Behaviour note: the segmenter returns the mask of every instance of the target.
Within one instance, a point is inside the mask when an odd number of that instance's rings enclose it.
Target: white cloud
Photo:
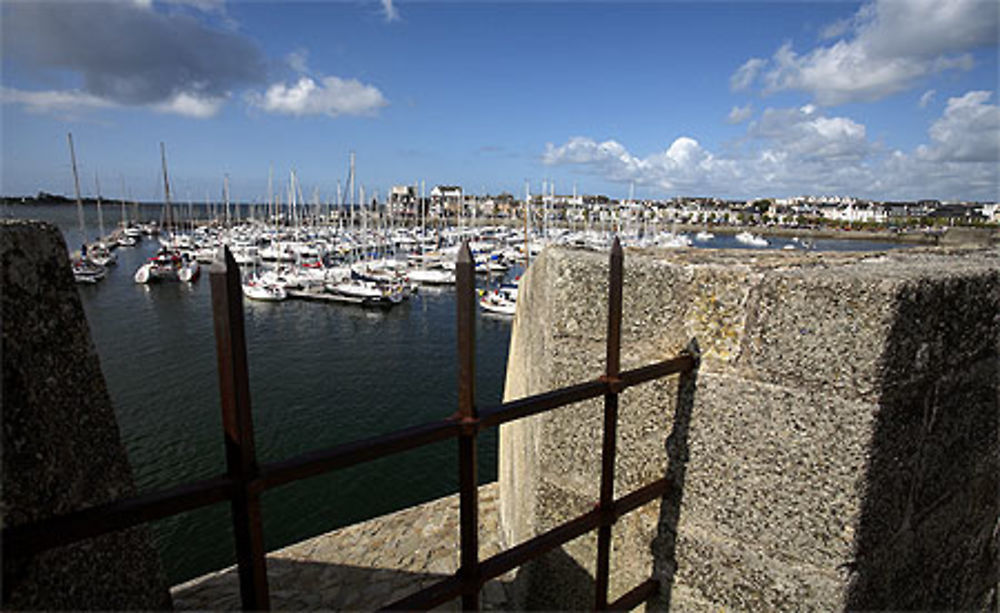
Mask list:
[[[807,105],[798,109],[766,109],[759,120],[751,122],[746,133],[753,138],[772,143],[793,158],[806,160],[847,158],[860,159],[870,153],[872,145],[867,140],[865,126],[845,117],[826,117],[821,115],[813,105]]]
[[[923,93],[920,98],[918,104],[920,108],[926,108],[933,99],[936,94],[936,89],[930,89]]]
[[[153,110],[163,113],[177,114],[198,119],[205,119],[215,116],[225,103],[228,97],[208,97],[190,93],[182,92],[165,101],[151,106]]]
[[[713,194],[739,196],[766,194],[781,196],[800,194],[835,193],[882,199],[935,197],[940,198],[996,199],[1000,168],[996,163],[1000,144],[1000,109],[988,103],[989,92],[970,92],[964,96],[949,100],[947,111],[929,129],[931,144],[923,145],[909,153],[890,151],[868,139],[866,126],[847,117],[826,115],[814,105],[787,109],[766,109],[758,120],[751,122],[739,147],[715,154],[689,136],[675,139],[667,148],[644,157],[631,153],[623,144],[613,140],[601,142],[580,135],[559,146],[547,144],[541,160],[546,164],[573,166],[612,182],[626,184],[631,182],[664,190],[668,194]]]
[[[1000,106],[987,103],[993,92],[988,91],[970,91],[963,96],[949,99],[943,116],[933,123],[929,131],[933,144],[920,146],[916,152],[923,159],[935,161],[984,162],[1000,162]]]
[[[0,100],[5,104],[20,104],[27,112],[42,114],[72,114],[83,111],[110,108],[118,106],[116,102],[78,90],[50,91],[29,91],[0,87]]]
[[[276,83],[271,85],[264,94],[254,93],[249,96],[250,104],[267,112],[300,116],[309,115],[326,115],[332,117],[343,115],[370,115],[388,104],[381,92],[374,86],[364,84],[354,79],[344,79],[334,76],[321,77],[318,82],[309,76],[302,76],[294,84]]]
[[[760,58],[751,58],[740,67],[730,78],[730,86],[733,91],[743,91],[750,87],[757,77],[759,72],[766,64],[768,61]]]
[[[751,117],[753,112],[752,105],[748,103],[748,104],[742,107],[733,106],[727,117],[727,123],[734,124],[742,123]]]
[[[394,5],[393,0],[381,0],[381,3],[384,15],[387,22],[392,22],[400,19],[400,15]]]
[[[857,101],[873,101],[913,87],[921,78],[946,70],[971,70],[973,59],[967,52],[983,46],[996,45],[998,28],[998,6],[996,2],[980,0],[955,0],[948,2],[937,0],[875,0],[873,4],[864,5],[848,23],[836,22],[823,32],[839,36],[838,31],[849,36],[827,46],[821,46],[803,54],[794,51],[790,43],[783,44],[769,60],[751,59],[731,76],[730,82],[733,89],[747,89],[760,77],[766,93],[795,89],[809,92],[819,104],[834,105]]]
[[[80,114],[104,109],[121,108],[123,105],[111,99],[98,96],[78,90],[48,91],[28,91],[9,88],[0,88],[0,102],[7,104],[18,104],[31,113],[56,115],[65,118],[77,118]],[[180,115],[200,119],[208,118],[216,115],[227,99],[226,97],[206,97],[195,94],[181,92],[165,101],[148,105],[149,108],[157,112]]]

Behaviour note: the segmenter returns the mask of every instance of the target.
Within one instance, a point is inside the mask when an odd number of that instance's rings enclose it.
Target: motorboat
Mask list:
[[[735,238],[738,242],[755,247],[765,247],[769,245],[769,242],[764,238],[758,235],[755,235],[747,231],[736,234]]]

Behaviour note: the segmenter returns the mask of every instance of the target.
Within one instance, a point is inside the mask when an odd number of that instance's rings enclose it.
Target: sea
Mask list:
[[[277,303],[245,302],[245,320],[256,448],[259,462],[270,462],[447,417],[458,407],[454,289],[422,289],[402,305],[387,311],[293,300]],[[225,459],[208,275],[194,283],[134,284],[133,272],[157,250],[156,240],[145,237],[136,248],[118,248],[118,262],[101,284],[77,286],[140,493],[224,474]],[[458,481],[457,444],[448,441],[265,492],[262,511],[266,549],[271,550],[353,523],[456,492]],[[220,504],[152,523],[152,532],[171,585],[235,563],[228,504]],[[482,406],[501,402],[511,326],[511,319],[479,312],[476,323],[476,401]],[[85,206],[85,231],[81,232],[75,205],[3,205],[2,217],[46,220],[61,228],[71,250],[99,236],[97,206]],[[497,440],[494,428],[479,437],[479,477],[482,484],[497,479]],[[901,246],[893,243],[816,239],[816,250],[885,250]],[[144,203],[125,212],[142,220],[160,219],[162,206]],[[102,208],[106,231],[122,218],[117,205]],[[730,236],[718,235],[712,247],[746,248]],[[771,249],[791,244],[791,239],[773,239]]]

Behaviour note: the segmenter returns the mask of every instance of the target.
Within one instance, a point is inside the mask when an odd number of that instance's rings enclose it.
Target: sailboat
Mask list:
[[[74,148],[72,134],[68,132],[68,141],[70,150],[79,223],[79,229],[82,240],[80,253],[71,257],[71,266],[76,283],[95,284],[106,277],[106,268],[88,258],[84,215]]]
[[[133,278],[136,283],[143,284],[163,280],[176,280],[186,282],[192,282],[198,280],[200,273],[200,266],[196,259],[190,257],[186,254],[163,246],[155,256],[151,258],[137,269]],[[164,145],[161,141],[161,155],[165,192],[165,228],[175,231],[176,227],[174,222],[171,207],[170,193]],[[171,239],[161,239],[161,243],[169,244]]]

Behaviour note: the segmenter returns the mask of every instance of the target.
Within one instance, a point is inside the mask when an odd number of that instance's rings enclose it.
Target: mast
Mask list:
[[[274,202],[273,193],[273,164],[269,165],[268,186],[268,192],[267,215],[268,220],[273,220],[274,218],[273,206]]]
[[[97,208],[99,227],[99,242],[103,243],[105,235],[104,229],[102,209],[101,192],[98,174],[95,170],[95,180],[97,203]]]
[[[224,173],[224,192],[225,214],[225,224],[227,228],[231,226],[230,194],[229,177],[228,173]]]
[[[167,163],[165,155],[165,146],[162,140],[160,144],[161,152],[161,159],[165,193],[165,223],[168,230],[173,224],[173,220],[171,206],[171,200],[170,191],[167,168]]]
[[[73,140],[71,132],[67,134],[71,158],[72,169],[74,178],[74,183],[78,214],[79,229],[83,242],[86,243],[86,237],[84,215],[77,167]]]
[[[530,256],[529,239],[528,235],[529,229],[530,199],[530,184],[527,180],[525,183],[525,196],[524,219],[524,239],[525,261],[525,269],[527,269],[530,264]]]

